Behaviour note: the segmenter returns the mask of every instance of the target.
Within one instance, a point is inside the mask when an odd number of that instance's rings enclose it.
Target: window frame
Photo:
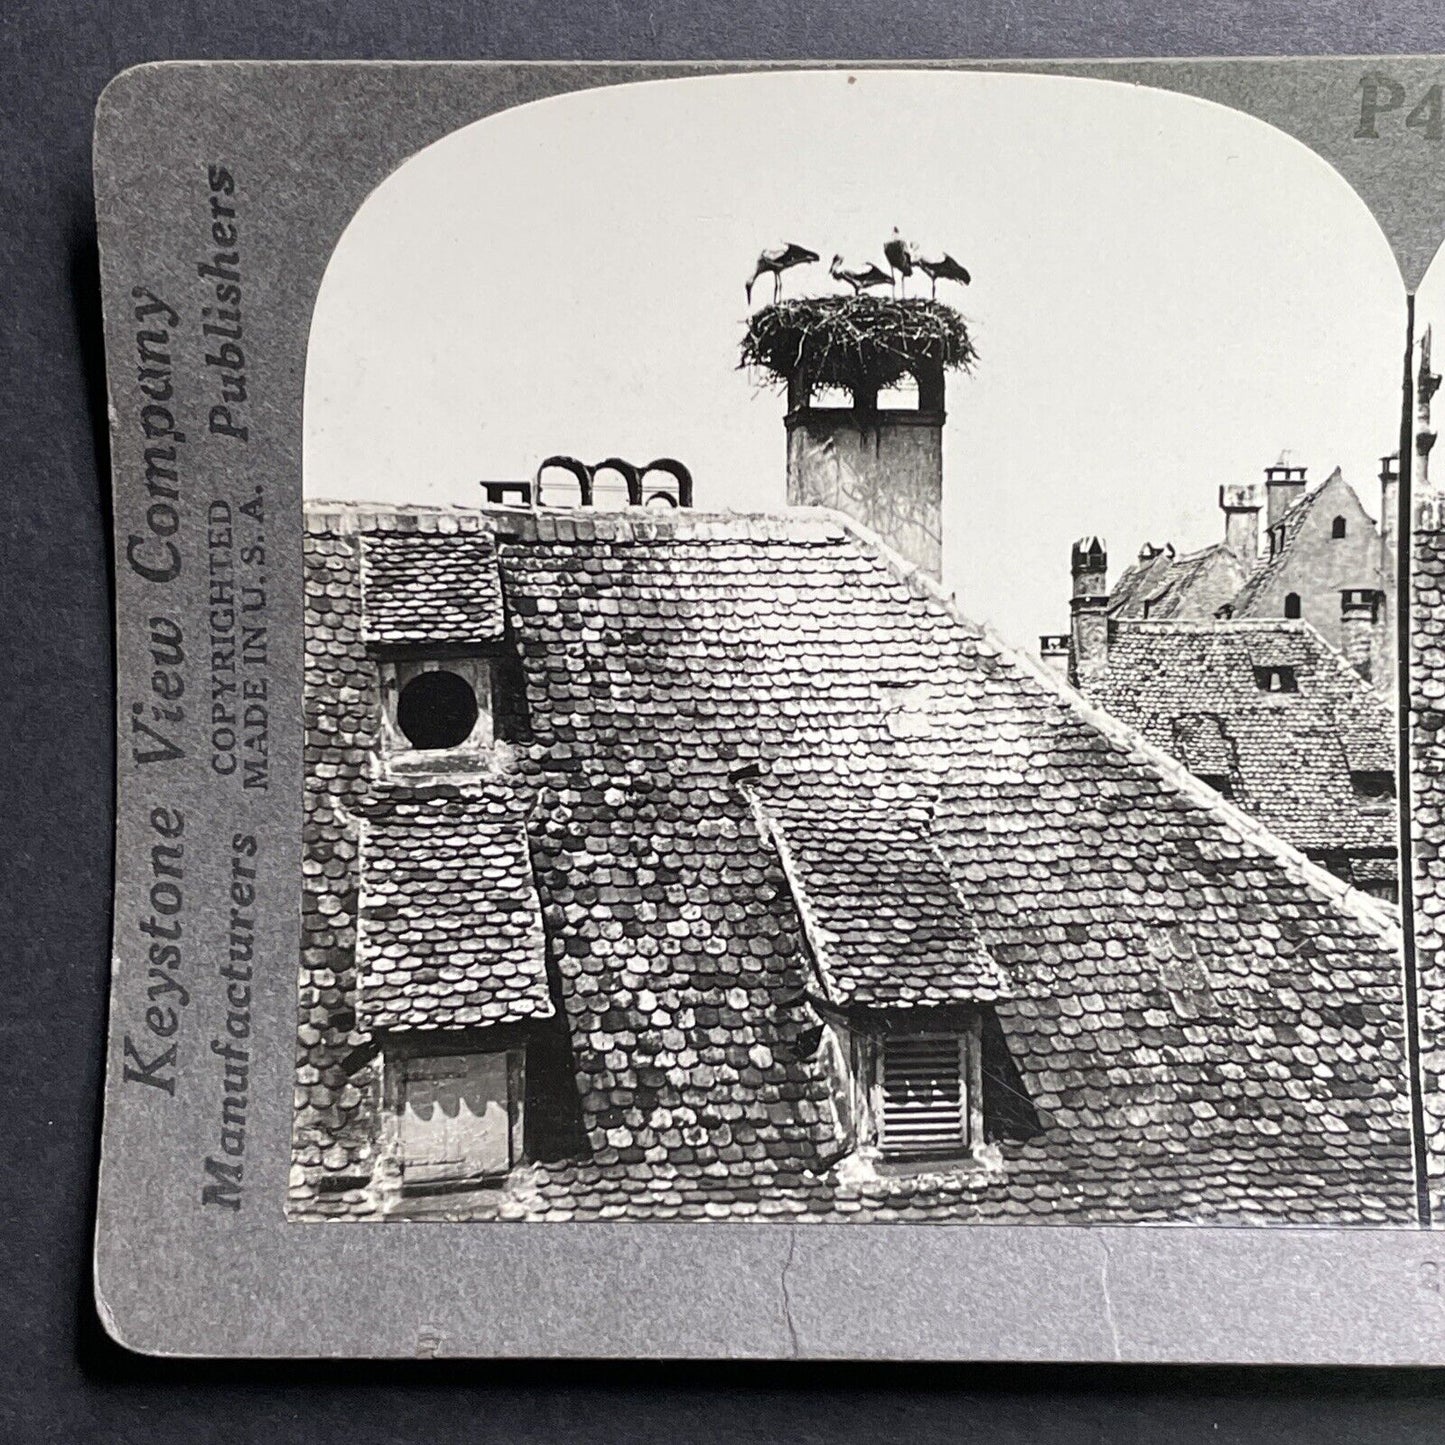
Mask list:
[[[895,1028],[884,1032],[852,1033],[849,1103],[855,1114],[853,1125],[859,1147],[879,1164],[914,1170],[943,1167],[972,1159],[984,1142],[982,1046],[982,1014],[976,1010],[956,1028]],[[935,1041],[947,1039],[958,1047],[959,1065],[961,1135],[955,1146],[935,1149],[891,1146],[887,1138],[885,1083],[887,1049],[890,1043]]]
[[[393,1158],[400,1193],[410,1197],[500,1186],[525,1159],[526,1046],[515,1045],[502,1049],[465,1049],[452,1052],[415,1049],[391,1051],[383,1056],[383,1086],[387,1129],[386,1150]],[[475,1169],[462,1168],[450,1175],[433,1172],[441,1166],[433,1165],[425,1172],[414,1163],[410,1180],[408,1170],[406,1121],[411,1073],[451,1061],[477,1062],[484,1060],[501,1060],[507,1095],[501,1101],[506,1113],[506,1158],[503,1167],[489,1169],[482,1160]]]
[[[1297,671],[1291,663],[1279,665],[1261,665],[1253,668],[1256,686],[1260,692],[1275,696],[1299,693]],[[1279,685],[1273,685],[1277,678]]]
[[[1374,769],[1350,769],[1351,790],[1354,796],[1362,805],[1385,811],[1392,810],[1398,799],[1398,775],[1394,770]]]
[[[490,656],[475,653],[457,657],[438,654],[385,657],[377,660],[380,700],[380,749],[389,771],[401,774],[446,771],[457,765],[470,769],[487,760],[496,743],[495,667]],[[430,672],[448,672],[458,676],[471,687],[478,714],[469,735],[459,743],[442,748],[421,748],[412,743],[400,727],[398,712],[402,692],[416,678]]]
[[[1226,773],[1198,772],[1194,775],[1203,783],[1227,800],[1233,800],[1235,795],[1234,783],[1232,775]]]

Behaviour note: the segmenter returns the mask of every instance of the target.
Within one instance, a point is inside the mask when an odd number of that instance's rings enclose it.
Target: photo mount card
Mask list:
[[[114,961],[95,1264],[98,1312],[128,1348],[180,1356],[552,1356],[1402,1363],[1445,1361],[1445,868],[1442,863],[1445,502],[1431,480],[1432,321],[1445,318],[1444,59],[1370,58],[893,64],[177,63],[129,69],[101,97],[95,154],[114,478],[119,713]]]

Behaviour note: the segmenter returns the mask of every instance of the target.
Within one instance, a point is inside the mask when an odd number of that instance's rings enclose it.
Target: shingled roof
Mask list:
[[[1225,599],[1235,594],[1246,581],[1243,564],[1227,546],[1220,542],[1188,554],[1176,554],[1172,547],[1161,548],[1127,567],[1109,595],[1107,612],[1110,617],[1188,618],[1212,616]]]
[[[1125,728],[960,617],[946,598],[849,523],[819,511],[768,517],[540,511],[499,515],[493,525],[510,639],[522,662],[532,739],[513,751],[507,783],[530,798],[527,831],[549,962],[569,1039],[583,1141],[572,1156],[527,1165],[472,1210],[509,1218],[672,1218],[1409,1221],[1413,1204],[1396,939],[1387,913],[1315,867]],[[901,870],[956,928],[885,974],[851,908],[823,927],[844,942],[842,971],[868,989],[930,987],[937,958],[973,930],[1010,985],[991,1009],[983,1045],[992,1152],[968,1169],[873,1179],[848,1172],[809,992],[808,900],[830,896],[831,854],[790,874],[761,817],[779,819],[786,849],[812,856],[807,821],[882,814],[915,821]],[[378,700],[363,634],[359,532],[410,527],[403,517],[314,511],[308,519],[306,896],[294,1202],[301,1213],[367,1213],[374,1078],[343,1066],[366,1036],[345,1008],[355,971],[356,818],[367,807]]]
[[[359,1021],[364,1030],[426,1030],[491,1026],[550,1016],[541,910],[531,870],[525,820],[512,788],[490,784],[470,794],[455,787],[377,790],[366,806],[360,853],[361,890],[357,947]]]
[[[1309,853],[1395,848],[1396,831],[1393,801],[1362,797],[1352,783],[1352,772],[1394,770],[1393,719],[1377,693],[1306,622],[1271,619],[1204,622],[1119,621],[1111,626],[1107,666],[1089,687],[1090,695],[1105,709],[1196,772],[1231,776],[1236,801],[1281,837]],[[1257,670],[1291,668],[1297,691],[1265,691],[1257,683]]]
[[[494,538],[475,515],[421,512],[414,515],[414,530],[377,529],[365,534],[362,543],[366,637],[370,643],[395,646],[449,643],[475,643],[501,637],[505,624]]]
[[[943,859],[928,835],[929,821],[890,803],[763,810],[762,818],[776,845],[818,967],[823,1000],[837,1007],[891,1010],[997,1001],[1010,991],[1003,972],[984,946]]]

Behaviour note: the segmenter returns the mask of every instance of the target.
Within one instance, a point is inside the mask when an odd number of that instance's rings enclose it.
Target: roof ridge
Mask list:
[[[1197,560],[1215,551],[1226,549],[1226,544],[1222,541],[1216,541],[1187,552],[1177,552],[1172,560],[1175,564]]]
[[[1242,839],[1271,854],[1298,880],[1374,932],[1387,946],[1400,947],[1400,925],[1383,904],[1342,881],[1199,780],[1179,762],[1131,728],[1091,702],[1050,669],[1002,639],[991,626],[965,617],[958,605],[956,595],[945,590],[941,583],[894,552],[879,536],[851,517],[835,512],[847,530],[866,546],[906,585],[939,604],[954,621],[977,632],[1007,661],[1020,669],[1118,748],[1139,756],[1166,781],[1227,826]]]
[[[755,510],[568,507],[476,506],[343,501],[305,499],[303,509],[307,532],[344,533],[365,530],[439,533],[516,528],[527,541],[649,540],[676,539],[692,541],[780,541],[816,544],[843,539],[835,514],[814,506]]]
[[[1123,617],[1111,620],[1116,627],[1140,627],[1161,630],[1198,630],[1208,632],[1223,630],[1252,631],[1281,630],[1291,632],[1301,632],[1306,628],[1317,632],[1306,619],[1260,618],[1164,618]]]
[[[493,520],[482,509],[431,504],[404,504],[367,501],[314,499],[306,498],[303,502],[303,522],[306,533],[346,535],[367,531],[385,531],[441,534],[492,530]]]

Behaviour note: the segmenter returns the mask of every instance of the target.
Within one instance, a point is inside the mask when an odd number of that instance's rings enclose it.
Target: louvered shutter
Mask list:
[[[886,1153],[907,1155],[956,1153],[967,1144],[968,1107],[960,1038],[956,1036],[888,1038],[883,1046],[882,1087],[882,1146]]]

